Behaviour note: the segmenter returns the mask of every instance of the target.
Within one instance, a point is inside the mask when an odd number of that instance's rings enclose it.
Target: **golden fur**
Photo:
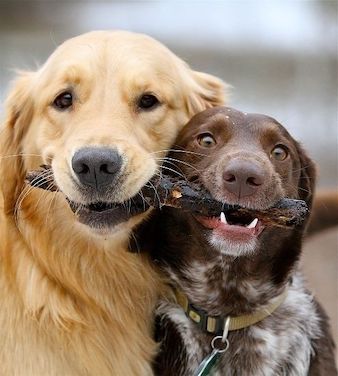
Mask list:
[[[84,145],[114,146],[124,157],[126,175],[116,200],[121,202],[133,196],[157,170],[163,156],[182,127],[193,114],[208,107],[224,103],[224,87],[222,82],[210,75],[193,71],[188,66],[161,44],[147,36],[125,32],[92,32],[69,40],[59,47],[37,72],[23,72],[14,84],[6,103],[5,121],[0,134],[0,206],[0,375],[49,375],[105,375],[138,376],[151,374],[150,362],[157,345],[151,340],[153,307],[161,290],[161,282],[144,256],[131,254],[126,251],[133,226],[144,218],[146,214],[139,215],[109,230],[99,231],[79,223],[65,200],[65,195],[77,201],[83,200],[74,187],[70,165],[73,152]],[[49,192],[27,186],[24,181],[27,171],[38,168],[42,163],[51,164],[59,187],[63,193]],[[156,93],[163,104],[151,112],[136,112],[134,105],[135,98],[145,91]],[[76,102],[71,111],[57,111],[51,104],[57,95],[68,87],[76,92]]]

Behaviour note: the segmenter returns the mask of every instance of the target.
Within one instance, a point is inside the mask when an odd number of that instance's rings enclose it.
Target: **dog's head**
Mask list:
[[[224,100],[224,84],[213,76],[193,71],[180,59],[158,42],[144,35],[118,31],[114,32],[93,32],[68,40],[58,48],[38,72],[23,72],[15,83],[7,101],[5,125],[1,135],[1,188],[7,213],[13,213],[19,197],[25,187],[24,180],[27,172],[44,164],[51,165],[58,188],[63,194],[53,199],[63,201],[66,217],[75,217],[66,203],[65,196],[70,201],[79,221],[96,229],[116,228],[116,225],[134,224],[137,212],[129,213],[128,203],[158,170],[164,155],[175,139],[179,131],[192,115],[206,108],[222,104]],[[23,201],[38,197],[35,188],[28,195],[22,194]]]
[[[172,153],[169,157],[176,161],[177,172],[186,176],[188,180],[198,182],[208,190],[217,200],[231,204],[236,204],[253,209],[268,209],[279,199],[285,197],[303,199],[311,207],[315,181],[315,166],[299,144],[290,135],[282,125],[270,117],[263,115],[243,113],[227,107],[220,107],[207,110],[195,115],[179,135],[175,148],[182,151]],[[218,218],[196,216],[197,220],[207,234],[210,243],[222,253],[235,256],[254,253],[263,244],[267,245],[282,238],[275,236],[284,232],[277,228],[265,226],[253,216],[243,216],[243,218],[234,218],[223,214]],[[291,230],[284,230],[285,237],[290,236]]]

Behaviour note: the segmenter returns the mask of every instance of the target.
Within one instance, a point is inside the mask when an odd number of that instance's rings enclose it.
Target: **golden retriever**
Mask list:
[[[148,36],[120,31],[104,31],[85,34],[67,41],[58,48],[38,71],[21,73],[7,98],[5,120],[0,136],[1,203],[0,228],[0,375],[101,375],[148,375],[152,373],[150,362],[157,346],[152,340],[152,317],[153,307],[161,290],[161,282],[145,257],[126,252],[133,227],[145,218],[148,213],[128,212],[128,202],[158,170],[162,158],[183,126],[192,115],[206,108],[224,103],[224,84],[213,76],[191,70],[186,64],[161,44]],[[50,164],[60,191],[49,192],[27,186],[25,179],[27,172],[44,164]]]

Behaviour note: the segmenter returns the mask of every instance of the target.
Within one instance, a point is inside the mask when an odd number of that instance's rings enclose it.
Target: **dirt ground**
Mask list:
[[[307,240],[303,251],[302,262],[302,268],[310,289],[325,309],[330,318],[331,326],[336,344],[338,346],[338,228],[334,228],[312,237]],[[336,359],[338,359],[338,352],[336,348]]]

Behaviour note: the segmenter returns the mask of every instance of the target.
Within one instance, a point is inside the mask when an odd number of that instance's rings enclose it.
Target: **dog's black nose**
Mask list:
[[[75,153],[72,159],[72,167],[80,182],[84,185],[97,189],[103,186],[106,186],[112,183],[121,169],[122,165],[122,159],[120,155],[116,150],[107,148],[87,147],[89,148],[82,148]]]
[[[252,195],[258,191],[260,187],[264,184],[265,178],[265,173],[263,168],[256,164],[248,161],[235,159],[237,160],[230,161],[224,171],[223,176],[224,185],[226,189],[230,192],[234,194],[239,198],[248,196]]]

